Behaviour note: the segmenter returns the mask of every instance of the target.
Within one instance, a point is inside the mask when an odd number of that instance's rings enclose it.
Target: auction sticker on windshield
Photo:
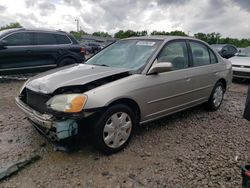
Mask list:
[[[140,41],[136,43],[136,45],[145,46],[152,46],[156,43],[154,42],[144,41]]]

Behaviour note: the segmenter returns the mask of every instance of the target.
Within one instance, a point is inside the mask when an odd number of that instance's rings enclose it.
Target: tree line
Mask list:
[[[200,33],[195,33],[194,36],[190,36],[201,40],[202,40],[210,44],[231,44],[236,46],[237,47],[245,47],[250,46],[250,38],[246,39],[246,38],[241,39],[226,37],[222,37],[220,33],[213,32],[211,33],[204,33],[198,32]],[[149,32],[145,30],[141,31],[125,30],[120,30],[113,35],[113,37],[120,39],[131,37],[145,36],[152,35],[162,35],[183,36],[189,36],[189,34],[179,30],[167,32],[168,31],[152,31],[150,34]],[[70,31],[70,32],[77,40],[81,40],[82,35],[91,35],[101,37],[112,37],[112,35],[107,32],[102,31],[98,31],[93,33],[88,33],[82,30],[78,32],[74,31]],[[16,22],[17,23],[11,23],[4,26],[0,27],[0,31],[6,29],[16,28],[20,28],[22,27],[20,23]]]

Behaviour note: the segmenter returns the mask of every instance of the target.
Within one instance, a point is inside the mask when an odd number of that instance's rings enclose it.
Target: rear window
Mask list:
[[[65,35],[55,34],[54,35],[57,41],[57,44],[71,44],[71,43],[70,39]]]

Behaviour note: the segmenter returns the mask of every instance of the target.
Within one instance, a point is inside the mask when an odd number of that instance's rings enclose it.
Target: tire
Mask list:
[[[135,114],[132,110],[132,109],[125,105],[121,104],[117,104],[108,108],[94,124],[94,127],[92,135],[92,139],[94,143],[95,146],[104,153],[109,155],[117,152],[123,149],[127,146],[133,135],[135,130],[136,122],[136,118]]]
[[[62,59],[58,64],[58,67],[66,66],[69,65],[77,63],[76,62],[74,59],[70,58],[66,58]]]
[[[208,110],[213,111],[214,111],[218,110],[220,106],[222,103],[224,96],[225,90],[224,86],[221,82],[217,82],[213,89],[210,97],[207,103],[207,106]]]

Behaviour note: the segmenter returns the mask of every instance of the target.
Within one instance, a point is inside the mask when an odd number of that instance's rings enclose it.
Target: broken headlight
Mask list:
[[[47,102],[47,106],[48,106],[52,109],[57,111],[73,113],[82,111],[87,100],[87,96],[82,94],[63,94],[61,95],[57,95],[53,97]]]

